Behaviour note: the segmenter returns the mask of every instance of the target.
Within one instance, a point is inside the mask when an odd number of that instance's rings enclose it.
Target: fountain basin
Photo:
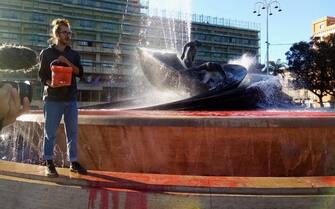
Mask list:
[[[335,175],[335,112],[294,112],[272,111],[223,111],[219,112],[169,111],[135,111],[113,110],[81,110],[79,116],[78,159],[87,169],[121,172],[151,173],[185,175],[232,176],[326,176]],[[19,118],[18,125],[23,123],[26,128],[30,126],[41,126],[44,120],[42,112],[33,112]],[[64,130],[62,126],[58,131],[57,138],[60,149],[65,150]],[[44,134],[34,134],[39,137]],[[61,159],[67,159],[63,155]]]

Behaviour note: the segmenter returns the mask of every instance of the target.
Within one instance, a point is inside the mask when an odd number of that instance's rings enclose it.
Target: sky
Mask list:
[[[286,62],[286,58],[285,53],[288,51],[292,44],[302,41],[309,41],[312,33],[312,23],[313,21],[326,16],[335,16],[335,0],[319,0],[315,1],[305,0],[278,0],[281,6],[282,12],[274,11],[272,16],[269,16],[269,34],[270,52],[269,59],[275,61],[280,58],[282,62]],[[191,0],[191,12],[208,16],[227,18],[258,23],[261,23],[261,38],[260,42],[261,50],[261,62],[264,63],[266,51],[266,20],[265,9],[260,17],[253,13],[254,7],[257,0]]]

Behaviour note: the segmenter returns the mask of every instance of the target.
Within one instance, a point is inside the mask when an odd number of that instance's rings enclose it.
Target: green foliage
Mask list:
[[[314,93],[318,97],[320,101],[320,105],[323,106],[322,97],[328,94],[334,95],[335,85],[335,36],[333,35],[326,39],[326,41],[320,41],[317,39],[312,39],[310,43],[304,42],[295,43],[286,54],[289,66],[288,71],[292,73],[296,87],[300,88],[304,88],[309,90]]]
[[[329,76],[330,84],[329,82],[330,87],[331,88],[327,89],[327,93],[335,97],[335,34],[334,34],[330,36],[328,41],[326,43],[328,44],[325,46],[327,50],[326,53],[327,58],[326,63],[327,63],[327,67],[329,70]]]
[[[12,45],[1,45],[0,48],[0,69],[3,70],[16,70],[27,69],[31,68],[35,65],[37,64],[37,57],[35,52],[31,49],[27,47]]]
[[[286,68],[287,68],[286,63],[281,62],[281,59],[277,59],[277,61],[276,62],[272,61],[269,61],[269,74],[272,75],[276,76],[279,75],[284,76],[284,72]]]
[[[251,66],[249,71],[250,73],[265,74],[269,73],[269,75],[277,76],[278,75],[284,76],[284,72],[287,67],[286,63],[282,62],[281,59],[277,59],[277,61],[269,61],[269,67],[268,65],[269,70],[267,71],[265,64],[261,64],[257,63],[256,64]]]

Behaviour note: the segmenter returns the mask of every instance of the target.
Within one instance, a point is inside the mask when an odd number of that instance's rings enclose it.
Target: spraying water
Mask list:
[[[121,44],[123,41],[123,35],[125,24],[125,19],[128,14],[128,12],[129,0],[127,0],[126,3],[122,16],[121,20],[120,29],[121,33],[119,34],[118,41],[116,44],[116,47],[114,48],[115,60],[115,66],[117,66],[121,64],[122,62],[122,57]]]
[[[34,164],[42,164],[44,160],[43,159],[43,148],[44,126],[41,122],[37,122],[31,123],[18,120],[14,123],[10,125],[3,128],[0,132],[0,160],[3,160],[19,162]],[[54,160],[56,165],[63,167],[69,165],[67,153],[62,150],[66,150],[66,144],[64,140],[62,143],[56,143],[54,149]],[[24,118],[24,114],[20,117]]]
[[[257,64],[257,60],[256,57],[249,54],[243,54],[240,58],[234,59],[229,61],[228,64],[236,64],[241,65],[247,69],[249,71],[251,68],[252,67],[256,65]]]
[[[191,0],[180,1],[176,0],[167,1],[159,0],[149,0],[149,12],[147,20],[144,28],[142,32],[146,37],[146,46],[151,48],[166,49],[177,51],[180,51],[185,43],[189,42],[191,37]]]
[[[244,54],[239,58],[228,61],[229,64],[236,64],[241,65],[247,69],[249,73],[247,74],[252,75],[251,84],[248,88],[255,88],[259,89],[259,92],[262,92],[262,102],[258,104],[260,107],[265,108],[271,107],[272,108],[292,108],[292,103],[288,100],[290,100],[289,96],[282,92],[283,85],[285,88],[285,84],[282,76],[276,76],[254,73],[255,68],[258,64],[257,58],[249,54]]]
[[[42,161],[42,152],[43,126],[40,124],[27,124],[16,122],[15,123],[4,128],[0,133],[0,159],[5,160],[28,163],[38,163]]]
[[[183,46],[191,40],[191,0],[180,1],[176,0],[167,1],[159,0],[149,0],[148,4],[149,8],[147,16],[142,21],[142,26],[139,35],[139,46],[152,49],[163,50],[168,50],[174,52],[181,53]],[[144,76],[143,77],[141,88],[132,89],[134,95],[146,98],[143,102],[143,105],[152,105],[175,101],[185,98],[188,96],[185,92],[177,92],[161,89],[158,91],[151,86]],[[137,68],[137,76],[141,70]]]

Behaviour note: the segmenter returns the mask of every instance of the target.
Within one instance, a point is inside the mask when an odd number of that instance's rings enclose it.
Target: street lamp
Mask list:
[[[257,14],[257,16],[261,16],[261,14],[262,10],[266,10],[266,45],[267,49],[266,54],[266,68],[267,76],[269,73],[269,44],[270,46],[269,39],[269,30],[268,32],[269,25],[269,21],[268,19],[270,15],[273,15],[272,10],[275,9],[279,12],[283,11],[282,10],[280,7],[280,5],[279,1],[275,0],[262,0],[264,1],[259,1],[255,3],[253,13]]]

